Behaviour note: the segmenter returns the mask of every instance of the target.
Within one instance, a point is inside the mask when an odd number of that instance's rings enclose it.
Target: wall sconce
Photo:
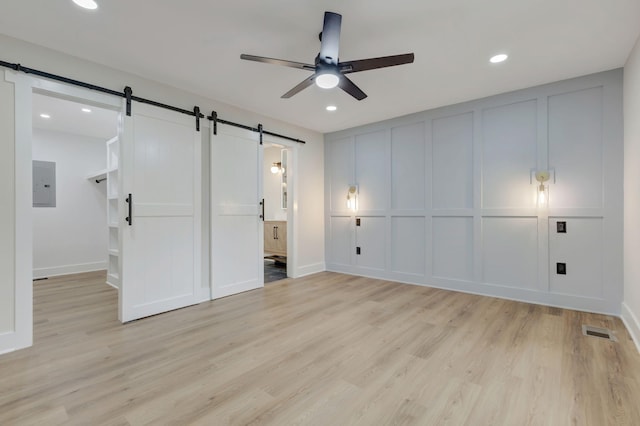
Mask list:
[[[271,168],[270,167],[271,173],[276,174],[279,172],[284,172],[284,170],[282,167],[282,163],[280,162],[273,162]]]
[[[356,211],[357,207],[357,197],[358,189],[357,185],[352,185],[348,187],[347,200],[347,208],[353,211]]]
[[[540,183],[538,187],[538,194],[537,199],[539,205],[545,205],[547,200],[547,193],[546,189],[545,184],[550,178],[550,173],[547,171],[537,171],[535,174],[535,179]]]

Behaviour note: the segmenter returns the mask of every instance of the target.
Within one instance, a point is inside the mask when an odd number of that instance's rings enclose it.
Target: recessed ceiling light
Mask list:
[[[82,111],[86,113],[91,113],[92,111],[91,109],[87,108],[82,108]]]
[[[490,62],[493,63],[499,63],[505,61],[508,57],[508,55],[506,54],[498,54],[490,58]]]
[[[40,113],[40,117],[46,119],[47,119],[51,118],[49,114],[42,113],[41,115]]]
[[[326,107],[326,110],[329,111],[336,111],[337,109],[338,108],[334,105],[330,105]]]
[[[74,3],[83,8],[93,10],[97,9],[98,5],[97,4],[94,0],[73,0]]]

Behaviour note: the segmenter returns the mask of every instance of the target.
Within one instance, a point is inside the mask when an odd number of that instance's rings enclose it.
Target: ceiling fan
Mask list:
[[[310,86],[315,82],[319,87],[329,89],[337,86],[358,100],[364,99],[368,96],[345,75],[351,73],[411,63],[415,60],[413,53],[373,58],[353,61],[339,62],[339,46],[342,16],[339,14],[326,11],[324,17],[324,22],[322,31],[320,35],[321,46],[320,51],[315,60],[315,65],[291,61],[245,54],[241,54],[241,59],[291,67],[315,72],[314,73],[282,96],[282,98],[289,98]]]

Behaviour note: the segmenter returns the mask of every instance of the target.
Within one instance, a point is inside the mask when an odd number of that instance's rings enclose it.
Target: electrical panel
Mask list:
[[[32,168],[33,170],[33,207],[56,207],[56,163],[54,162],[40,161],[34,160]]]

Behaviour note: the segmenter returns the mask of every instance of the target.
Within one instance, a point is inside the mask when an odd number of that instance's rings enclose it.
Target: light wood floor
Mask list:
[[[287,279],[258,290],[123,325],[117,323],[117,292],[105,284],[102,272],[39,281],[34,284],[35,347],[0,357],[0,425],[55,425],[60,424],[113,425],[174,424],[375,425],[380,424],[451,425],[640,425],[640,358],[621,322],[615,318],[325,272],[298,280]],[[612,328],[619,339],[619,343],[581,335],[581,324]]]

